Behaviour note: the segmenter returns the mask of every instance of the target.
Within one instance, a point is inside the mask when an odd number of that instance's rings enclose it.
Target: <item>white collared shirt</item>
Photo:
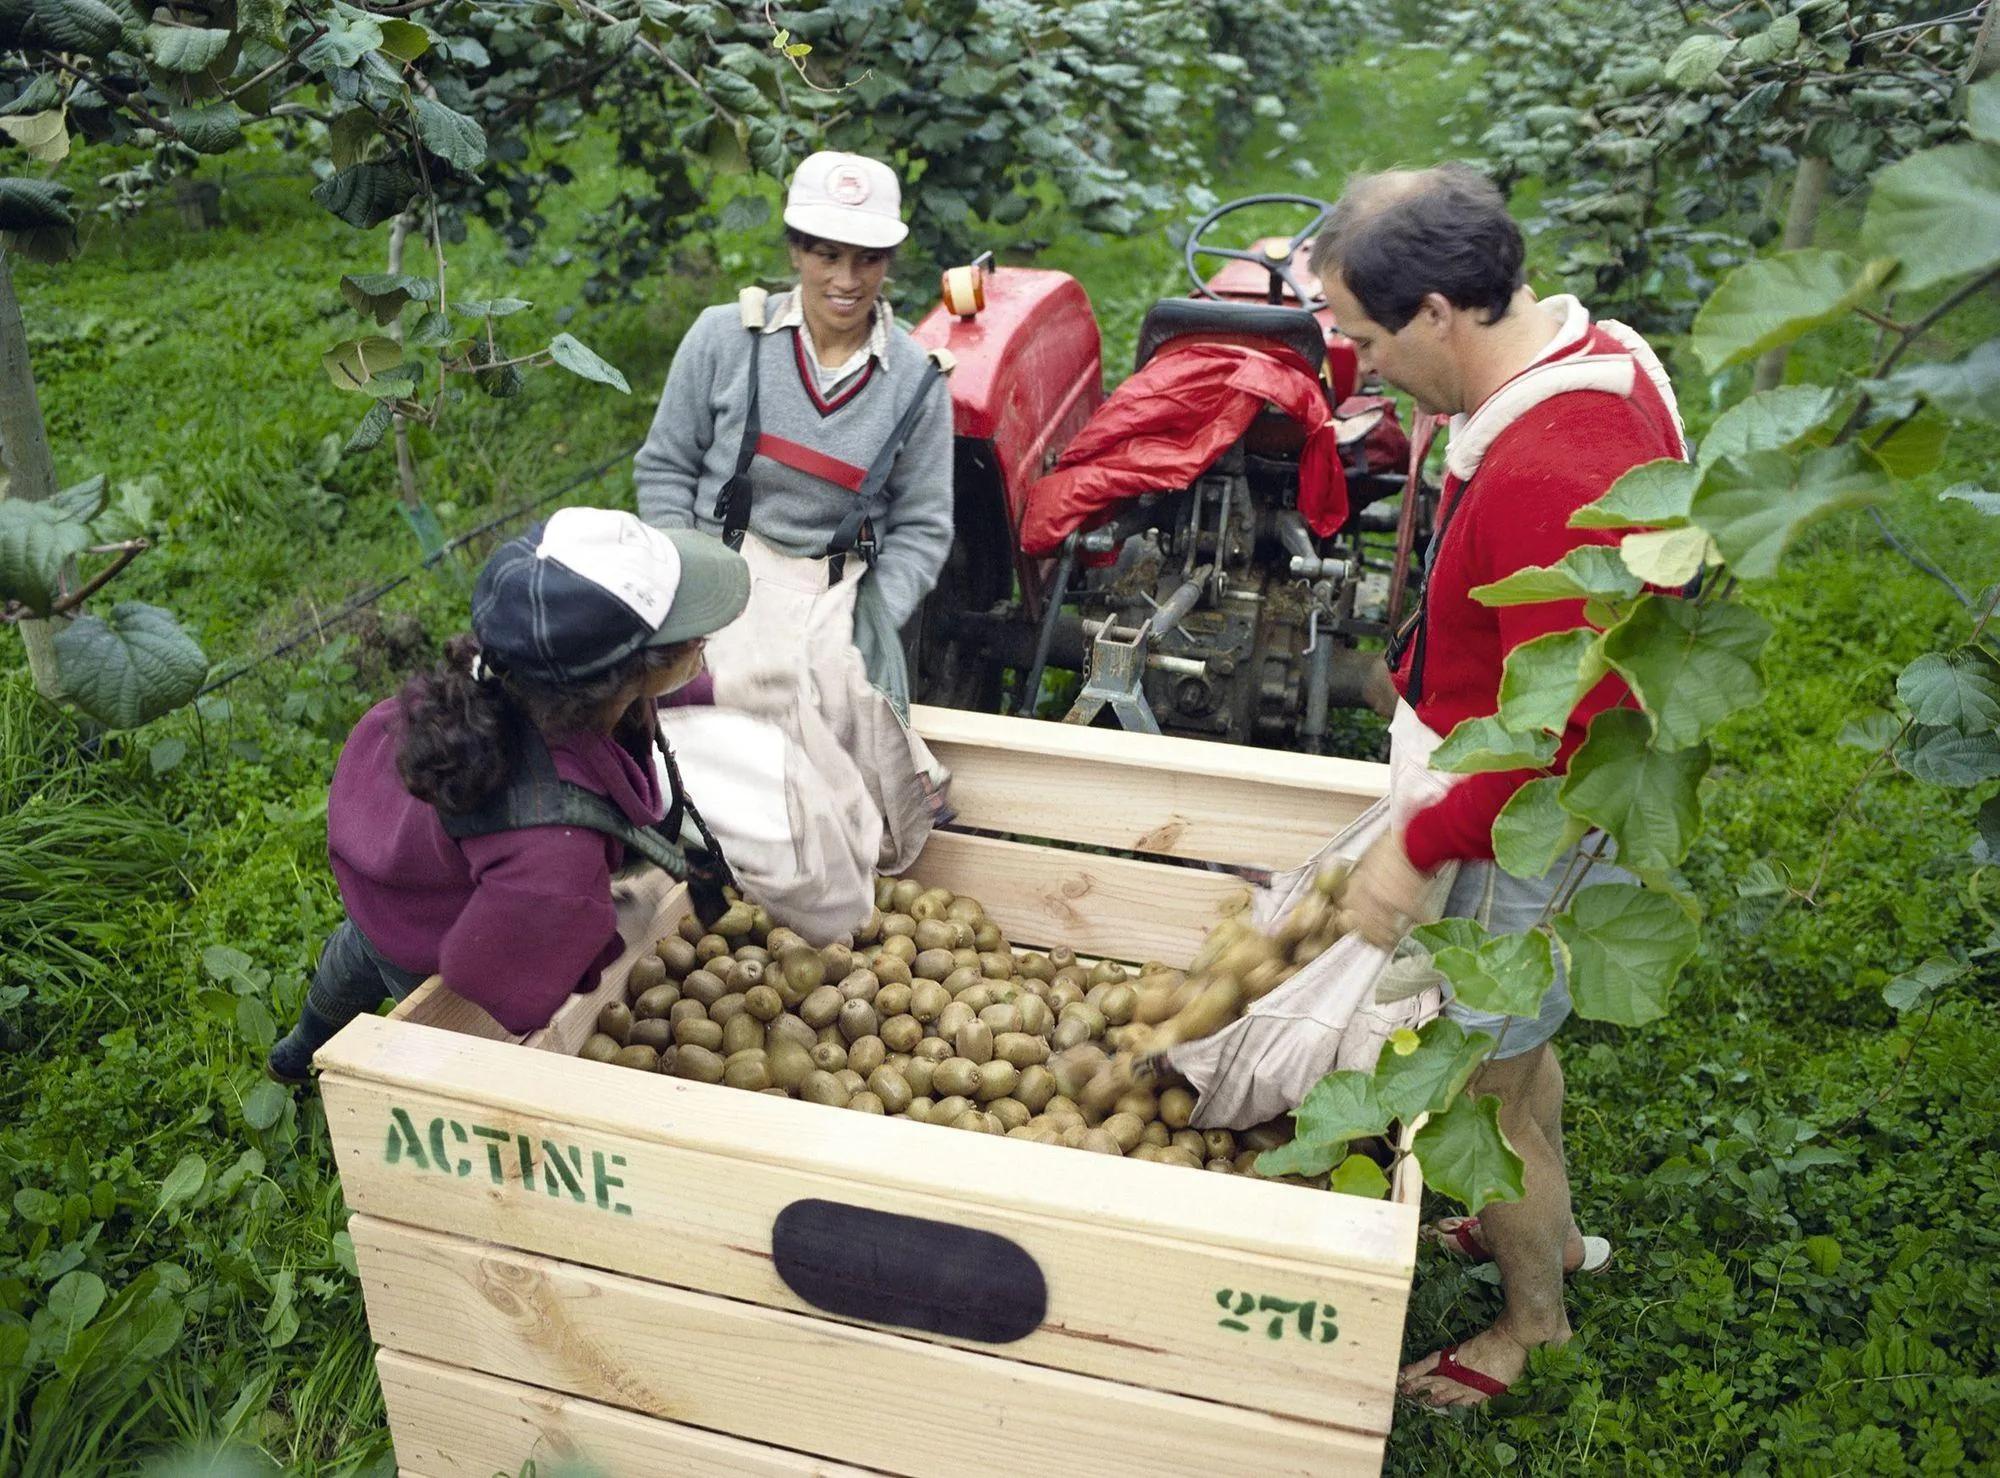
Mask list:
[[[865,369],[871,358],[887,363],[893,315],[886,301],[878,296],[873,306],[869,335],[863,346],[841,364],[829,367],[822,364],[803,311],[801,290],[795,288],[771,300],[777,311],[768,313],[763,331],[767,334],[790,328],[797,328],[805,353],[805,360],[813,368],[818,394],[824,399],[832,399],[842,386]]]

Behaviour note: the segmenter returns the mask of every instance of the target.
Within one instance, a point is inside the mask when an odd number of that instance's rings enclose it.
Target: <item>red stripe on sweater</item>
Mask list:
[[[871,354],[865,367],[850,385],[829,400],[822,397],[818,389],[817,377],[807,359],[802,335],[794,329],[792,337],[797,368],[803,387],[813,404],[823,417],[841,408],[852,400],[873,377],[877,362]]]
[[[812,476],[831,482],[857,494],[866,478],[866,469],[830,456],[804,445],[766,433],[760,433],[756,448],[757,454]]]

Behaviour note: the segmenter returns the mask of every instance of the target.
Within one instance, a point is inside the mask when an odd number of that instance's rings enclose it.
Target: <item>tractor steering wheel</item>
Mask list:
[[[1303,310],[1314,313],[1325,307],[1325,298],[1309,296],[1291,272],[1291,262],[1300,245],[1318,233],[1333,212],[1333,204],[1319,198],[1287,194],[1261,194],[1229,201],[1212,211],[1195,226],[1186,240],[1184,253],[1187,270],[1199,296],[1218,301],[1221,296],[1209,288],[1196,261],[1198,255],[1215,256],[1250,262],[1266,270],[1270,278],[1269,303],[1282,305],[1284,288],[1289,288]],[[1226,216],[1252,207],[1277,204],[1310,208],[1315,215],[1305,227],[1292,236],[1279,255],[1205,244],[1204,237]]]

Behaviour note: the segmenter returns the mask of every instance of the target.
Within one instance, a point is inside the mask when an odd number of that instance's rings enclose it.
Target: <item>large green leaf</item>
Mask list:
[[[1934,993],[1965,975],[1965,967],[1957,961],[1943,957],[1932,957],[1891,980],[1883,989],[1883,1000],[1897,1011],[1907,1011],[1928,1003]]]
[[[1496,607],[1575,599],[1624,600],[1640,592],[1640,581],[1626,569],[1615,548],[1592,544],[1578,547],[1553,566],[1525,566],[1500,580],[1471,589],[1471,596],[1483,604]]]
[[[1955,362],[1911,364],[1895,371],[1882,384],[1890,393],[1911,392],[1923,395],[1945,413],[1958,418],[2000,422],[2000,337],[1982,343],[1963,359]]]
[[[1801,32],[1800,18],[1796,12],[1779,16],[1763,29],[1740,39],[1735,53],[1736,59],[1741,64],[1752,65],[1770,61],[1789,54],[1798,44]]]
[[[1883,258],[1864,264],[1842,252],[1820,248],[1804,248],[1749,262],[1731,271],[1697,314],[1691,330],[1692,346],[1710,373],[1753,358],[1840,317],[1868,298],[1892,272],[1895,262]]]
[[[44,111],[0,118],[0,130],[14,140],[34,162],[57,165],[69,155],[71,143],[62,108],[54,108]]]
[[[337,345],[322,354],[322,366],[332,383],[343,390],[373,394],[372,385],[376,377],[399,366],[403,359],[402,346],[392,339],[382,336],[370,336]]]
[[[1663,458],[1638,465],[1620,476],[1600,499],[1579,509],[1570,517],[1569,526],[1579,528],[1670,528],[1686,524],[1689,503],[1700,478],[1697,468],[1677,458]]]
[[[390,18],[379,21],[383,36],[380,49],[386,54],[404,62],[415,61],[431,48],[432,35],[423,25],[407,20]]]
[[[1466,1034],[1455,1021],[1439,1016],[1421,1029],[1417,1048],[1406,1056],[1385,1050],[1374,1071],[1379,1102],[1396,1119],[1408,1125],[1421,1114],[1445,1111],[1462,1092],[1494,1040],[1484,1033]]]
[[[1698,602],[1649,594],[1604,640],[1604,653],[1654,720],[1656,746],[1667,750],[1699,744],[1728,715],[1762,701],[1763,690],[1756,663],[1772,629],[1755,611],[1735,601]]]
[[[117,48],[124,37],[124,20],[115,9],[96,0],[11,0],[0,6],[0,49],[37,48],[102,57]]]
[[[1902,265],[1896,283],[1898,291],[1913,291],[2000,265],[2000,145],[1972,141],[1920,151],[1876,174],[1862,230],[1863,246],[1871,255],[1896,257]]]
[[[1489,935],[1474,949],[1454,945],[1433,950],[1433,964],[1450,982],[1453,995],[1464,1005],[1476,1010],[1523,1017],[1534,1017],[1555,979],[1553,949],[1549,936],[1538,929],[1522,933]]]
[[[104,510],[107,502],[107,476],[101,473],[60,490],[52,501],[54,505],[81,523],[88,524]]]
[[[1683,89],[1694,89],[1712,78],[1737,43],[1735,39],[1712,32],[1699,32],[1684,39],[1664,64],[1664,75],[1666,80]]]
[[[1620,556],[1628,570],[1647,584],[1656,588],[1677,590],[1688,586],[1708,564],[1720,563],[1720,554],[1706,530],[1691,525],[1675,528],[1630,532],[1619,543]]]
[[[1382,1133],[1392,1117],[1378,1098],[1374,1075],[1365,1072],[1343,1071],[1326,1075],[1311,1089],[1294,1113],[1295,1136],[1292,1142],[1258,1157],[1258,1173],[1266,1175],[1317,1175],[1327,1173],[1342,1157],[1349,1140]]]
[[[1601,647],[1601,635],[1592,628],[1581,627],[1537,637],[1511,650],[1505,659],[1499,691],[1499,717],[1505,728],[1517,732],[1538,729],[1560,735],[1578,703],[1608,671]]]
[[[342,170],[315,186],[311,193],[314,200],[347,223],[361,229],[370,229],[401,213],[417,189],[415,180],[397,164],[361,163]]]
[[[1968,732],[1988,731],[2000,724],[2000,672],[1993,659],[1977,648],[1968,647],[1945,654],[1930,653],[1919,657],[1904,668],[1897,681],[1897,694],[1909,708],[1914,722],[1920,725],[1956,728]]]
[[[556,363],[584,379],[609,385],[624,393],[630,394],[629,383],[621,372],[567,333],[560,333],[550,342],[550,352]]]
[[[1632,1028],[1664,1016],[1671,983],[1699,944],[1699,928],[1673,899],[1630,884],[1597,884],[1580,889],[1553,925],[1567,956],[1569,989],[1578,1015]]]
[[[393,424],[394,412],[388,399],[378,399],[370,408],[342,447],[342,455],[351,455],[372,449],[380,443]]]
[[[1627,707],[1602,712],[1594,719],[1585,742],[1572,757],[1559,795],[1564,808],[1606,831],[1616,843],[1619,863],[1630,868],[1666,870],[1678,866],[1700,825],[1699,782],[1711,759],[1706,744],[1670,750],[1652,746],[1652,724],[1647,715]]]
[[[90,532],[73,508],[58,501],[32,502],[13,498],[0,500],[0,605],[17,601],[39,616],[48,614],[65,564],[90,545]]]
[[[1965,93],[1967,130],[1974,138],[1990,144],[2000,145],[2000,73],[1996,73],[1967,88]]]
[[[25,232],[47,227],[65,227],[73,225],[74,217],[69,204],[74,194],[69,187],[49,181],[20,178],[0,178],[0,231]]]
[[[1412,1150],[1430,1187],[1465,1204],[1473,1213],[1492,1201],[1518,1201],[1524,1193],[1523,1162],[1507,1142],[1498,1124],[1499,1099],[1490,1095],[1475,1100],[1462,1096],[1448,1110],[1429,1119],[1413,1138]]]
[[[148,57],[164,71],[179,73],[198,73],[210,67],[230,45],[231,32],[226,29],[196,28],[155,23],[146,27],[145,44]]]
[[[1849,444],[1808,450],[1796,459],[1775,449],[1721,459],[1706,470],[1691,506],[1691,518],[1713,536],[1733,573],[1744,578],[1764,578],[1775,573],[1784,550],[1803,528],[1829,514],[1881,499],[1893,491],[1893,484],[1866,452]]]
[[[188,107],[176,106],[169,109],[169,118],[180,141],[195,152],[203,154],[221,154],[237,147],[243,141],[243,118],[234,103],[224,100]]]
[[[377,19],[360,10],[343,5],[333,7],[317,16],[315,21],[326,29],[302,49],[299,58],[300,64],[312,71],[329,74],[354,67],[366,53],[381,45],[384,38],[381,26]]]
[[[487,154],[487,141],[484,131],[476,121],[431,98],[418,96],[413,103],[418,134],[425,147],[463,173],[474,173],[484,164]]]
[[[1563,779],[1558,775],[1531,780],[1514,793],[1495,819],[1491,832],[1496,863],[1509,874],[1526,879],[1541,878],[1555,865],[1556,861],[1582,838],[1587,829],[1586,823],[1563,809],[1558,796]]]
[[[1967,734],[1950,727],[1913,725],[1906,731],[1903,741],[1894,752],[1895,762],[1909,774],[1925,783],[1952,788],[1966,788],[2000,777],[2000,736],[1991,733]]]
[[[1559,742],[1555,735],[1537,731],[1517,734],[1504,725],[1496,715],[1460,721],[1434,752],[1429,762],[1432,769],[1453,773],[1472,773],[1546,767],[1553,759]]]
[[[89,715],[110,728],[134,728],[193,700],[206,675],[208,662],[200,647],[184,632],[169,612],[137,601],[115,605],[108,621],[88,615],[71,622],[54,636],[60,678],[65,694]]]
[[[1930,407],[1924,407],[1915,415],[1898,419],[1868,434],[1865,443],[1872,458],[1892,477],[1905,480],[1918,478],[1935,469],[1941,463],[1951,424]]]
[[[409,301],[433,302],[437,295],[437,284],[432,278],[409,274],[371,273],[343,275],[339,283],[342,296],[358,315],[374,317],[378,324],[385,325],[395,319]]]
[[[1328,1189],[1332,1191],[1377,1200],[1383,1199],[1389,1192],[1390,1182],[1372,1158],[1365,1154],[1357,1152],[1347,1156],[1329,1175]]]
[[[1748,396],[1718,417],[1699,446],[1699,464],[1704,468],[1720,458],[1767,450],[1794,450],[1805,437],[1829,420],[1841,399],[1837,391],[1829,387],[1803,384],[1781,386]],[[1699,478],[1689,477],[1686,492],[1691,496]]]

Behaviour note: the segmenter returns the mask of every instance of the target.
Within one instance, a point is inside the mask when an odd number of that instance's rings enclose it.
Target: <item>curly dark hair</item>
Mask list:
[[[802,251],[809,251],[823,243],[836,246],[853,244],[833,241],[829,238],[818,237],[788,225],[784,227],[784,238],[787,244]],[[893,262],[897,254],[897,247],[877,248],[858,247],[861,251],[881,251]]]
[[[1457,308],[1483,311],[1487,324],[1503,318],[1523,282],[1524,240],[1499,190],[1481,174],[1464,164],[1447,163],[1423,171],[1393,170],[1352,180],[1310,252],[1310,269],[1325,283],[1334,271],[1368,316],[1394,334],[1412,320],[1427,294],[1438,293]]]
[[[497,672],[475,679],[472,668],[481,646],[469,632],[446,642],[443,661],[429,672],[414,674],[397,694],[403,729],[397,755],[398,772],[408,793],[449,816],[475,812],[506,786],[520,758],[522,725],[529,724],[550,740],[599,728],[605,710],[634,680],[682,661],[692,643],[643,648],[603,673],[580,683],[558,686]],[[644,704],[634,702],[620,714],[612,733],[636,755],[644,755],[651,743]]]

